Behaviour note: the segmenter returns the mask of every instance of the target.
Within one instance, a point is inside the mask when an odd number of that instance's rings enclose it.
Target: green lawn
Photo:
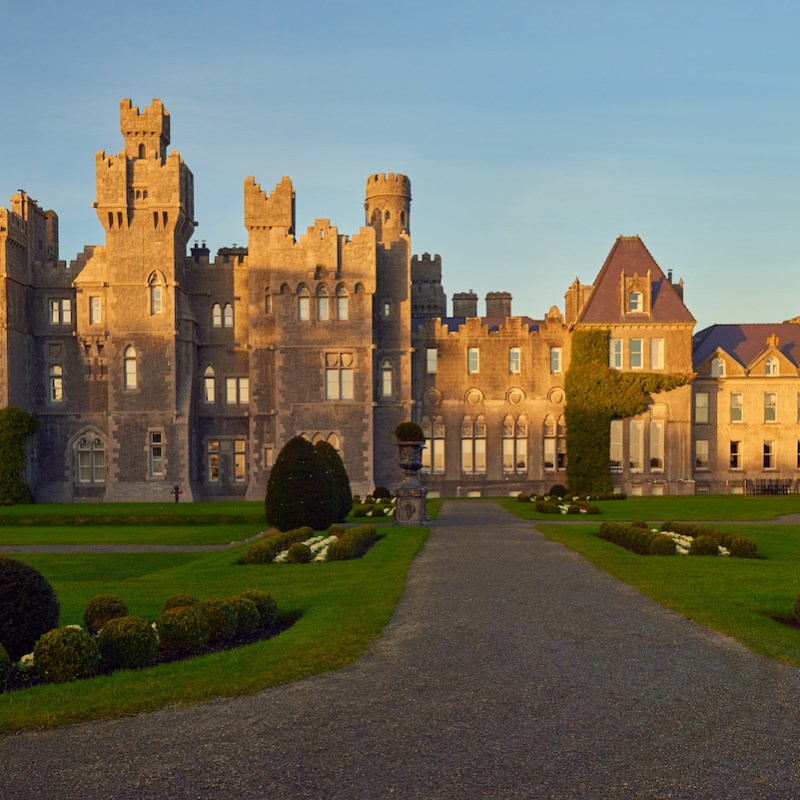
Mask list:
[[[29,555],[14,556],[38,568],[52,583],[62,604],[61,624],[80,623],[84,604],[98,592],[118,593],[127,603],[131,613],[155,620],[166,597],[181,591],[201,597],[226,597],[250,588],[263,588],[276,598],[282,619],[298,618],[292,627],[270,640],[235,649],[139,671],[129,671],[63,685],[41,686],[0,695],[0,732],[80,722],[101,717],[115,717],[151,710],[173,702],[190,703],[215,697],[245,694],[347,665],[362,655],[369,644],[380,636],[400,596],[410,564],[427,536],[427,529],[389,526],[380,529],[385,535],[362,560],[319,564],[246,566],[239,564],[243,548],[210,553]],[[225,541],[236,537],[229,528],[220,524]],[[161,529],[171,535],[174,529]]]
[[[595,536],[597,528],[584,525],[556,525],[538,524],[537,529],[552,540],[560,542],[583,555],[602,569],[620,580],[633,586],[659,603],[719,632],[733,637],[749,648],[767,657],[800,666],[800,630],[775,621],[772,617],[791,618],[794,599],[800,591],[800,525],[719,525],[714,527],[741,534],[756,542],[760,558],[742,559],[722,557],[673,556],[669,557],[639,556]],[[661,514],[651,513],[644,518],[650,521]],[[738,500],[744,504],[751,502],[748,498]]]
[[[590,502],[601,509],[600,520],[723,520],[742,521],[774,519],[782,515],[800,513],[800,495],[752,496],[720,495],[698,495],[676,496],[659,497],[629,497],[624,500]],[[499,498],[498,502],[505,508],[523,519],[555,521],[558,517],[536,512],[534,503],[520,503],[514,498]],[[581,520],[593,520],[598,518],[581,515]],[[563,516],[559,519],[574,521],[574,517]]]

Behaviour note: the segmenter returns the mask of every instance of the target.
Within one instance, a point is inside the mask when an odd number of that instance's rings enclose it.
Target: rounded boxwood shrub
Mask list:
[[[525,493],[521,492],[517,494],[517,501],[520,502],[529,503],[531,498],[529,497],[531,496]]]
[[[302,563],[310,563],[312,556],[311,550],[309,546],[300,542],[292,544],[288,549],[287,554],[287,559],[289,563],[297,564]]]
[[[375,499],[390,499],[392,495],[389,489],[386,486],[380,485],[376,486],[372,494]]]
[[[254,602],[259,613],[260,623],[261,627],[270,627],[275,624],[277,617],[277,603],[266,591],[259,589],[250,589],[241,593],[241,596]]]
[[[793,606],[793,610],[794,616],[797,622],[800,623],[800,594],[798,594],[794,602]]]
[[[757,547],[753,541],[744,537],[734,537],[729,543],[728,548],[731,556],[741,558],[755,558]]]
[[[665,534],[657,534],[652,539],[649,546],[649,553],[652,555],[666,556],[675,554],[675,542],[672,538]]]
[[[4,691],[10,673],[11,665],[11,661],[7,651],[1,644],[0,646],[0,692]]]
[[[412,421],[404,421],[397,425],[394,431],[395,438],[400,442],[425,442],[425,437],[424,432],[420,425]]]
[[[646,521],[640,520],[635,520],[627,524],[629,527],[642,529],[644,530],[648,530],[651,528]]]
[[[156,630],[160,648],[173,657],[185,656],[198,652],[208,644],[210,636],[210,625],[199,605],[170,608],[162,612],[156,623]]]
[[[554,484],[550,489],[547,494],[552,497],[554,496],[557,497],[562,498],[567,495],[568,491],[567,487],[563,485],[559,484]]]
[[[719,550],[716,540],[709,536],[701,535],[693,539],[689,549],[689,555],[715,556],[719,554]]]
[[[158,640],[155,630],[147,620],[136,616],[122,616],[110,620],[102,627],[96,639],[101,657],[111,669],[136,669],[151,666],[156,662]]]
[[[4,646],[11,660],[15,662],[31,651],[40,636],[58,625],[60,610],[60,606],[55,593],[48,581],[34,568],[22,562],[0,556],[0,644]]]
[[[43,634],[36,642],[34,648],[34,667],[38,676],[44,683],[59,683],[93,676],[97,671],[100,655],[96,638],[80,627],[67,626],[54,629]]]
[[[100,594],[88,601],[84,608],[83,617],[84,624],[90,632],[96,634],[112,619],[126,616],[128,612],[127,606],[119,596],[111,594]]]
[[[191,595],[183,593],[178,593],[166,599],[162,607],[162,611],[166,611],[170,609],[196,606],[200,603],[199,599]]]
[[[236,636],[238,620],[235,608],[226,600],[213,598],[201,601],[199,606],[209,623],[210,629],[209,643],[223,643],[228,642]]]
[[[235,609],[237,616],[237,635],[244,636],[251,635],[259,626],[259,622],[260,618],[258,608],[254,601],[241,595],[230,597],[226,601]]]

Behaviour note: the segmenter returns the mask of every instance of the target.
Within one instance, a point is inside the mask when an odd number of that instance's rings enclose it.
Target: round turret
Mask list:
[[[366,224],[376,229],[378,242],[387,242],[396,241],[402,233],[410,233],[410,214],[411,188],[409,178],[398,173],[373,174],[367,179],[365,208],[366,216]]]

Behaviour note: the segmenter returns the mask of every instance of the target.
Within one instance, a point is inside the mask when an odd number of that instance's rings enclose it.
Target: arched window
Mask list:
[[[204,402],[211,404],[215,403],[215,372],[212,366],[208,365],[204,372]]]
[[[150,311],[151,315],[161,315],[163,307],[163,291],[161,277],[155,272],[149,280],[150,302]]]
[[[402,210],[400,214],[400,223],[403,228],[406,226],[406,214],[405,210]]]
[[[546,415],[543,426],[544,444],[544,467],[545,471],[555,471],[556,465],[556,425],[555,418],[551,415]]]
[[[338,320],[347,320],[349,317],[349,298],[348,293],[345,287],[340,285],[336,291],[337,315]]]
[[[96,436],[87,435],[83,437],[78,441],[76,449],[77,453],[77,479],[79,483],[105,483],[105,448],[102,439]]]
[[[146,147],[144,143],[140,143],[138,147],[138,157],[142,159],[146,157]]]
[[[385,213],[385,221],[389,221],[391,217],[391,215],[389,210],[388,209]]]
[[[222,311],[221,307],[219,303],[214,303],[212,307],[212,327],[218,328],[222,327]]]
[[[435,474],[444,474],[445,470],[445,426],[441,417],[437,417],[432,420],[428,417],[424,417],[421,424],[425,438],[425,446],[422,453],[422,471]]]
[[[566,449],[566,425],[565,418],[562,414],[558,419],[556,430],[556,466],[559,471],[566,469],[567,454]]]
[[[719,357],[717,357],[712,360],[711,369],[711,373],[712,377],[725,377],[725,363],[723,359]]]
[[[137,355],[134,347],[128,346],[124,352],[124,389],[136,389],[138,384],[137,377]]]
[[[229,303],[225,305],[224,312],[224,327],[228,328],[232,328],[234,323],[234,317],[233,306]]]
[[[52,365],[49,370],[50,398],[52,402],[63,402],[63,371],[60,365]]]
[[[478,416],[473,423],[472,417],[463,417],[461,435],[462,445],[462,472],[469,474],[486,474],[486,425],[483,416]]]
[[[340,450],[340,441],[338,435],[335,433],[330,433],[327,439],[327,442],[338,451]]]
[[[317,432],[313,436],[311,440],[312,444],[316,445],[317,443],[325,441],[324,440],[324,438],[321,433]]]
[[[778,359],[774,356],[770,356],[766,359],[765,366],[765,372],[766,376],[779,376],[779,363]]]
[[[320,285],[317,290],[317,319],[321,321],[328,321],[330,317],[329,292],[325,286]]]
[[[510,415],[504,418],[502,426],[502,440],[503,450],[502,455],[503,459],[502,464],[504,473],[523,473],[527,471],[527,424],[522,416],[515,421]]]
[[[381,396],[385,398],[393,396],[393,371],[391,361],[388,359],[384,359],[381,365]]]
[[[310,318],[310,298],[308,289],[302,284],[298,289],[297,293],[298,295],[298,319],[302,321],[308,321]]]

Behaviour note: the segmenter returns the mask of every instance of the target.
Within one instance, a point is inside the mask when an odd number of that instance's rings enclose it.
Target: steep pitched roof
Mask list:
[[[577,323],[606,324],[633,323],[638,321],[655,322],[679,322],[694,323],[695,319],[686,307],[676,289],[667,278],[644,244],[638,236],[619,236],[615,242],[593,285],[592,293],[577,319]],[[621,302],[620,287],[623,271],[628,279],[637,274],[643,278],[650,270],[651,305],[649,314],[624,313]]]
[[[696,369],[719,348],[723,350],[738,361],[745,368],[767,348],[767,339],[776,334],[778,338],[778,350],[796,366],[800,365],[800,324],[782,323],[778,324],[716,324],[700,331],[693,338],[693,365]]]

